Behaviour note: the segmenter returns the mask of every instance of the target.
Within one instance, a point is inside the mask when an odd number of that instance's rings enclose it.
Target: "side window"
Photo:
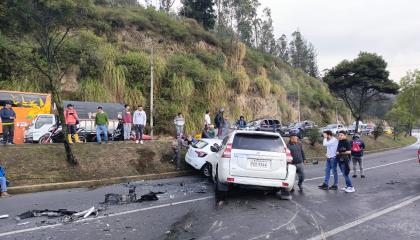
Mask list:
[[[35,125],[35,129],[38,129],[44,126],[45,125],[49,124],[53,124],[53,118],[52,116],[48,116],[40,115],[37,119]]]

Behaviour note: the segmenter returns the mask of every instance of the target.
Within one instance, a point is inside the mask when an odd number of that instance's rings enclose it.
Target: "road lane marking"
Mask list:
[[[410,158],[412,159],[407,159],[395,162],[379,165],[367,168],[364,168],[364,171],[374,169],[388,166],[409,161],[415,160],[418,158]],[[323,179],[325,177],[323,176],[319,177],[317,177],[313,178],[305,179],[305,183],[307,181],[311,181],[319,179]],[[338,174],[341,175],[342,175],[342,173]],[[333,174],[329,175],[332,176],[333,176]]]
[[[404,201],[392,206],[369,214],[354,221],[338,227],[314,237],[307,239],[310,240],[323,240],[327,238],[354,227],[366,222],[374,219],[391,212],[399,209],[415,202],[416,201],[420,200],[420,195],[418,195],[410,198]]]
[[[159,205],[143,208],[137,209],[106,215],[101,216],[93,218],[83,219],[75,221],[74,223],[79,222],[84,222],[91,221],[108,217],[119,216],[133,213],[138,212],[145,211],[178,205],[187,203],[191,203],[211,199],[215,196],[208,196],[206,197],[192,199],[178,202],[170,203]],[[3,233],[0,233],[0,237],[8,236],[17,234],[22,233],[31,232],[45,229],[49,229],[64,225],[64,224],[61,223],[57,224],[30,228],[7,232]],[[367,168],[364,170],[374,169],[388,166],[404,162],[415,160],[417,158],[413,158],[390,163]],[[325,177],[318,177],[314,178],[307,179],[304,181],[311,181],[324,178]]]
[[[189,203],[193,203],[196,202],[211,199],[215,197],[213,196],[208,196],[206,197],[205,197],[193,199],[182,201],[153,206],[149,207],[131,210],[122,212],[99,216],[98,217],[83,219],[72,222],[72,223],[76,223],[87,222],[105,218],[110,217],[119,216],[133,213],[145,211],[173,206]],[[22,233],[30,232],[58,227],[65,225],[62,223],[52,225],[44,226],[30,228],[7,232],[3,233],[0,233],[0,237],[3,237],[17,234]]]

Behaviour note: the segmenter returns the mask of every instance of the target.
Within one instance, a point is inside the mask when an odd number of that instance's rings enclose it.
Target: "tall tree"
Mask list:
[[[236,31],[238,35],[240,40],[249,46],[253,46],[254,39],[253,24],[257,15],[257,10],[260,5],[259,0],[233,0],[232,4],[234,11],[234,15],[236,22]]]
[[[306,41],[303,36],[299,30],[298,30],[292,33],[292,39],[289,45],[290,62],[292,66],[296,68],[300,68],[306,72],[308,66],[308,62],[307,53],[308,55],[307,45]]]
[[[259,48],[263,51],[271,54],[276,55],[278,51],[274,35],[273,21],[271,15],[271,11],[269,8],[265,8],[263,11],[265,19],[262,23],[261,29],[260,40],[260,44]]]
[[[396,83],[389,79],[389,72],[386,70],[387,64],[383,58],[373,53],[361,52],[357,58],[351,61],[344,60],[325,74],[324,80],[338,97],[342,98],[351,111],[352,115],[356,120],[356,132],[358,129],[359,121],[361,121],[368,107],[373,104],[384,101],[383,94],[397,94],[399,87]]]
[[[277,41],[278,55],[280,58],[286,62],[289,62],[289,52],[287,38],[285,34],[283,34]]]
[[[159,5],[160,10],[162,10],[166,12],[167,13],[169,13],[172,7],[175,2],[175,0],[160,0]]]
[[[315,49],[312,43],[309,43],[307,50],[307,63],[308,63],[306,71],[310,76],[317,78],[319,77],[319,72],[317,62],[317,54]]]
[[[0,37],[0,48],[14,54],[14,57],[25,60],[35,69],[45,76],[48,82],[47,86],[52,95],[53,100],[57,108],[64,132],[67,133],[67,129],[65,125],[63,105],[61,89],[61,81],[65,71],[68,67],[64,58],[65,54],[64,47],[74,28],[83,23],[91,7],[91,1],[81,0],[63,0],[59,1],[51,0],[31,0],[23,1],[5,0],[6,9],[5,13],[0,19],[0,24],[3,36]],[[67,161],[72,164],[78,163],[73,154],[69,143],[65,137],[64,144],[66,152]],[[34,44],[24,44],[21,42],[29,42]]]
[[[201,1],[203,0],[183,0],[181,1],[183,5],[181,9],[180,14],[186,17],[195,19],[198,22],[207,30],[213,29],[216,21],[216,17],[214,7],[215,4],[213,0]]]

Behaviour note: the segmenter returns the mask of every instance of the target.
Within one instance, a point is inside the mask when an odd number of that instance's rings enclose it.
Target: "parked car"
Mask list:
[[[238,130],[233,132],[223,140],[221,149],[217,152],[217,161],[212,163],[212,174],[215,184],[215,193],[217,198],[225,197],[231,186],[244,186],[264,187],[269,188],[275,191],[291,191],[294,186],[296,174],[296,166],[287,163],[292,161],[292,156],[280,134],[260,131],[242,131]]]
[[[322,132],[330,130],[333,134],[337,134],[341,131],[345,131],[347,134],[348,132],[347,126],[346,128],[343,124],[331,124],[329,125],[328,125],[322,129]]]
[[[288,137],[292,134],[296,134],[301,140],[304,136],[304,133],[306,129],[310,129],[318,127],[317,126],[314,122],[310,121],[306,121],[293,123],[287,128],[283,130],[282,135],[282,136],[287,137]]]
[[[197,170],[201,171],[202,174],[206,177],[212,177],[212,162],[216,161],[216,155],[222,143],[222,140],[216,139],[205,138],[200,140],[195,144],[192,144],[189,148],[185,157],[185,161],[190,165]],[[216,147],[214,148],[212,152],[212,147]]]
[[[279,120],[273,119],[262,119],[260,120],[256,120],[249,123],[247,127],[247,130],[256,131],[278,132],[280,131],[282,126]]]

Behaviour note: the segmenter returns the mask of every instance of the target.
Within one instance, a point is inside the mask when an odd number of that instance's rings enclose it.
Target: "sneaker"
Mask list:
[[[351,177],[356,178],[357,178],[357,175],[354,175]]]
[[[334,185],[330,187],[329,186],[329,190],[338,190],[338,187]]]
[[[302,192],[303,191],[303,187],[302,184],[298,184],[299,190],[299,192]]]
[[[322,185],[318,186],[318,188],[324,190],[328,190],[328,185],[324,183]]]
[[[347,187],[345,191],[347,193],[351,193],[355,192],[355,188],[353,187]]]
[[[365,175],[361,175],[361,178],[365,178]]]
[[[141,139],[140,144],[143,144],[143,141]]]
[[[10,197],[13,195],[11,195],[6,192],[2,192],[1,194],[0,192],[0,197],[4,198],[6,197]]]
[[[347,190],[347,186],[340,189],[342,191],[346,191]]]
[[[135,140],[137,141],[134,143],[138,144],[139,142],[139,140]]]

